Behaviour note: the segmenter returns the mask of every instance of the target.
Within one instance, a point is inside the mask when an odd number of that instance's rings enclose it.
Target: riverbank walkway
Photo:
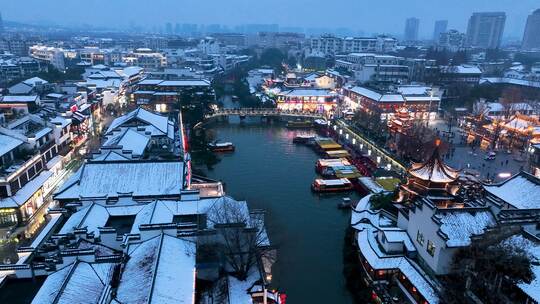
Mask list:
[[[395,159],[391,153],[385,149],[380,147],[372,141],[365,137],[346,122],[344,120],[338,119],[332,123],[331,127],[341,139],[349,143],[352,148],[360,152],[365,153],[376,162],[379,167],[384,167],[388,170],[393,170],[400,174],[406,173],[407,169],[399,160]]]

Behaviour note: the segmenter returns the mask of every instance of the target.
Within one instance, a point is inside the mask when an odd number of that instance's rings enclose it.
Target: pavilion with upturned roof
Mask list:
[[[389,130],[393,133],[406,134],[411,129],[413,122],[413,116],[407,107],[403,106],[397,110],[393,117],[388,121],[388,126]]]
[[[397,201],[402,202],[410,201],[418,196],[428,197],[433,200],[438,201],[451,201],[459,189],[458,179],[460,174],[459,171],[449,166],[442,161],[440,153],[440,140],[437,139],[435,148],[431,156],[424,162],[418,163],[414,163],[408,171],[407,183],[400,185],[400,194]]]

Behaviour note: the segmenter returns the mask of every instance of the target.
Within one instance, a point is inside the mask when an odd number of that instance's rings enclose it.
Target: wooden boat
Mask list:
[[[309,128],[313,127],[313,123],[311,121],[305,120],[296,120],[294,121],[288,121],[286,125],[287,128]]]
[[[293,138],[293,143],[302,144],[306,144],[311,141],[315,138],[314,136],[304,135],[300,135]]]
[[[311,187],[314,192],[322,193],[326,193],[339,192],[349,191],[353,189],[353,184],[347,179],[344,178],[340,179],[317,179],[313,182]]]
[[[334,150],[343,149],[343,147],[332,139],[328,138],[317,138],[315,141],[317,146],[319,150],[325,152],[325,151]]]
[[[351,180],[355,180],[360,177],[362,176],[362,175],[355,166],[351,165],[352,166],[344,166],[330,167],[333,172],[333,176],[336,178],[346,178]]]
[[[340,209],[350,209],[352,205],[351,200],[349,197],[344,197],[341,202],[337,204],[337,208]]]
[[[326,157],[331,158],[345,158],[350,157],[350,153],[346,150],[328,150],[330,151],[325,151],[325,153]]]
[[[216,142],[208,144],[208,148],[213,152],[231,152],[235,151],[235,147],[231,142],[227,142],[219,143]]]
[[[333,158],[331,159],[319,159],[316,164],[315,168],[317,173],[321,173],[325,169],[329,167],[338,166],[348,166],[352,164],[345,158]]]

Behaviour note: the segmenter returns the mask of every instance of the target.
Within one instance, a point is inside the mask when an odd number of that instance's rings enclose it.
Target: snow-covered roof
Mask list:
[[[41,78],[37,77],[34,77],[27,79],[22,82],[28,85],[33,86],[34,86],[38,84],[48,84],[48,81],[45,80]]]
[[[364,257],[375,270],[380,270],[399,269],[416,288],[429,303],[438,303],[439,301],[437,294],[428,277],[415,262],[402,255],[396,254],[388,254],[382,251],[376,237],[379,232],[383,233],[389,242],[401,242],[408,251],[413,252],[416,250],[406,231],[395,226],[395,222],[386,216],[382,210],[372,210],[370,200],[374,194],[369,194],[360,200],[353,211],[351,217],[351,226],[358,231],[357,236],[358,247]]]
[[[103,71],[98,71],[87,76],[87,78],[92,79],[112,79],[110,78],[117,79],[122,79],[122,76],[116,72],[115,71],[105,70],[101,70]]]
[[[50,120],[50,122],[56,125],[60,125],[63,128],[71,124],[71,119],[62,117],[60,116],[56,116],[56,117]]]
[[[20,82],[8,88],[9,93],[12,94],[30,94],[34,89],[34,87],[30,85]]]
[[[405,100],[401,94],[383,94],[379,100],[381,102],[404,102]]]
[[[138,74],[142,72],[144,69],[140,67],[136,66],[129,66],[131,67],[127,67],[121,70],[116,70],[116,72],[123,76],[128,78]]]
[[[22,205],[27,202],[34,193],[39,190],[47,180],[51,177],[53,173],[51,171],[45,170],[35,177],[25,185],[21,188],[13,195],[9,197],[0,199],[0,208],[9,208],[18,207]]]
[[[420,294],[431,304],[439,303],[439,298],[433,285],[429,280],[428,275],[424,273],[418,265],[413,261],[404,256],[398,255],[390,255],[381,251],[376,239],[376,229],[373,229],[366,226],[366,227],[358,232],[357,237],[358,246],[363,256],[369,264],[375,271],[380,270],[385,270],[398,269],[417,289]]]
[[[439,150],[438,145],[434,150],[433,154],[426,162],[422,163],[414,163],[409,170],[409,174],[420,179],[437,183],[449,183],[455,181],[458,177],[459,171],[452,168],[446,165],[441,159],[439,154]]]
[[[540,209],[540,180],[534,176],[525,172],[520,172],[500,184],[484,186],[485,190],[509,204],[518,209]]]
[[[432,89],[431,87],[418,85],[405,85],[397,87],[397,91],[405,95],[423,95],[425,94]]]
[[[99,235],[99,227],[105,227],[110,216],[135,216],[130,232],[133,234],[139,233],[140,225],[149,224],[169,224],[174,222],[174,216],[183,215],[194,215],[207,214],[207,226],[212,228],[219,219],[214,212],[219,212],[225,201],[230,200],[236,204],[243,213],[248,217],[249,211],[245,202],[238,202],[228,198],[213,198],[211,199],[206,199],[187,201],[165,200],[159,200],[144,204],[133,201],[129,201],[120,205],[111,205],[95,202],[82,208],[71,216],[60,230],[59,234],[65,234],[79,228],[86,228],[88,233],[93,232],[96,236]]]
[[[445,73],[466,74],[474,74],[481,75],[482,71],[477,66],[467,65],[460,65],[458,66],[446,66],[441,69],[441,72]]]
[[[529,111],[534,110],[532,106],[526,103],[516,103],[508,104],[508,105],[507,109],[505,106],[498,102],[488,102],[490,103],[486,103],[486,112],[501,112],[506,110],[513,111]]]
[[[166,304],[171,303],[193,303],[195,294],[195,246],[194,242],[162,234],[139,244],[133,244],[129,246],[128,251],[130,258],[126,264],[120,280],[116,298],[119,302],[127,304],[144,303]]]
[[[24,103],[35,102],[37,101],[39,97],[36,95],[6,95],[8,96],[4,96],[1,98],[2,102],[7,103]]]
[[[105,227],[110,216],[124,216],[135,215],[142,210],[145,205],[137,204],[126,206],[109,206],[96,203],[92,203],[73,214],[64,225],[61,229],[59,233],[64,234],[71,232],[75,229],[84,228],[86,227],[88,233],[93,232],[98,236],[100,227]]]
[[[98,89],[115,88],[119,88],[123,80],[114,78],[105,80],[103,79],[95,79],[89,78],[83,82],[79,82],[79,86],[80,85],[85,87],[94,86]]]
[[[540,88],[540,81],[532,81],[524,79],[519,79],[504,77],[488,77],[486,78],[482,78],[480,81],[481,84],[488,82],[489,83],[497,84],[501,83],[506,84],[510,84],[529,87]]]
[[[373,195],[374,194],[370,194],[363,197],[357,204],[351,215],[351,226],[356,229],[358,227],[363,227],[363,224],[368,223],[374,227],[379,228],[392,226],[393,220],[388,217],[380,210],[371,210],[371,205],[370,200]]]
[[[36,139],[36,140],[41,138],[47,134],[53,131],[52,130],[52,129],[48,127],[43,127],[45,128],[42,128],[38,131],[33,134],[33,136],[29,136],[27,137],[32,138]]]
[[[354,92],[360,95],[370,98],[370,99],[378,101],[382,96],[383,95],[379,93],[374,91],[367,88],[361,87],[356,86],[356,87],[351,88],[350,91]]]
[[[280,95],[296,97],[310,96],[311,97],[321,97],[336,96],[337,94],[329,90],[323,89],[293,89],[291,90],[282,92]]]
[[[457,208],[453,209],[446,209],[440,210],[432,217],[439,225],[439,232],[446,240],[447,247],[460,247],[470,245],[472,236],[483,234],[486,228],[492,227],[496,225],[496,221],[492,213],[487,209],[479,209],[475,208],[471,209],[465,208],[462,209]]]
[[[140,133],[130,128],[128,128],[114,134],[107,139],[103,145],[104,146],[121,146],[123,151],[131,151],[133,155],[141,156],[144,152],[148,145],[150,141],[150,136]]]
[[[103,64],[96,64],[98,65],[94,65],[89,68],[93,69],[102,70],[108,69],[108,66],[107,66]]]
[[[0,134],[0,135],[0,157],[10,152],[11,151],[24,143],[22,140],[6,135],[2,134]]]
[[[406,248],[408,252],[415,252],[416,250],[410,238],[405,230],[397,229],[380,229],[380,232],[385,235],[386,240],[390,243],[402,243],[405,248]]]
[[[47,94],[46,97],[55,99],[59,99],[65,96],[64,94],[54,93],[49,93],[51,94]]]
[[[202,79],[189,79],[184,80],[179,80],[163,81],[156,85],[161,86],[210,86],[210,82],[208,80]]]
[[[137,83],[140,85],[156,85],[162,82],[163,82],[163,80],[157,79],[145,79]]]
[[[110,283],[113,273],[115,264],[111,263],[89,263],[81,261],[75,261],[75,262],[49,275],[32,301],[33,304],[68,303],[94,304],[99,302],[104,290]]]
[[[98,155],[94,155],[92,159],[98,161],[119,161],[132,159],[132,155],[128,154],[125,154],[121,151],[115,151],[114,149],[110,149],[102,147],[99,151],[100,152]]]
[[[421,89],[422,93],[417,95],[415,94],[407,95],[412,92],[417,92],[410,88],[408,90],[406,86],[401,89],[404,91],[397,91],[398,93],[393,92],[387,93],[380,93],[368,88],[356,86],[349,89],[351,91],[355,93],[366,97],[377,102],[396,102],[401,103],[406,101],[413,102],[429,101],[438,102],[440,98],[436,96],[430,96],[425,94],[425,88]]]
[[[133,120],[138,120],[149,125],[153,126],[165,134],[168,134],[169,122],[168,117],[164,116],[148,111],[142,108],[139,108],[135,110],[113,120],[113,121],[107,130],[106,134],[117,128],[125,125]]]
[[[55,194],[55,199],[71,199],[105,197],[116,197],[127,194],[140,197],[159,197],[175,195],[179,195],[183,187],[183,175],[184,167],[183,162],[177,161],[156,161],[152,162],[144,161],[131,161],[127,162],[87,162],[74,174],[63,185]]]

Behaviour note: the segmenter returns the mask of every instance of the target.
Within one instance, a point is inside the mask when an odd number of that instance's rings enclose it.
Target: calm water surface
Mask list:
[[[223,155],[221,162],[208,172],[208,176],[225,182],[227,194],[239,200],[247,200],[251,209],[263,209],[267,210],[266,223],[272,243],[278,246],[278,260],[273,269],[273,285],[288,294],[288,303],[353,303],[346,289],[343,274],[343,261],[342,250],[344,242],[344,235],[349,219],[349,212],[337,209],[336,205],[343,197],[348,196],[355,200],[359,198],[354,194],[343,194],[319,196],[311,192],[310,185],[316,175],[314,169],[315,162],[319,157],[310,148],[292,143],[293,137],[297,134],[306,134],[310,131],[289,130],[283,127],[249,122],[241,125],[236,123],[216,125],[212,128],[220,140],[233,142],[237,148],[233,154]]]

